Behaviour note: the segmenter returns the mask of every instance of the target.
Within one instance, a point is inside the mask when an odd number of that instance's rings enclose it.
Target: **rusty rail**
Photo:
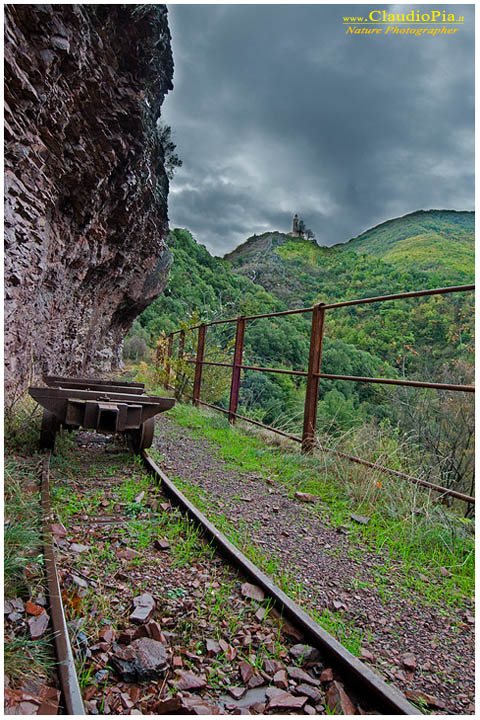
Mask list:
[[[45,564],[49,602],[54,639],[63,700],[68,715],[85,715],[82,697],[77,675],[65,617],[52,542],[50,497],[49,488],[49,466],[51,453],[47,452],[44,460],[42,472],[41,498],[43,521],[43,536]]]
[[[319,383],[320,379],[380,384],[472,393],[476,391],[474,385],[466,385],[428,382],[398,378],[386,378],[340,375],[321,372],[321,358],[325,324],[326,311],[339,308],[380,302],[461,292],[474,291],[475,285],[467,285],[406,292],[327,304],[321,303],[312,307],[246,316],[203,323],[187,329],[192,331],[198,329],[197,352],[195,360],[187,358],[184,362],[195,364],[195,374],[193,396],[193,404],[211,407],[228,415],[230,423],[234,423],[237,418],[268,430],[302,444],[302,452],[311,452],[316,447],[315,434]],[[305,377],[307,381],[304,410],[303,432],[300,438],[237,413],[241,374],[242,370],[247,370]],[[246,322],[257,319],[292,315],[312,312],[308,371],[277,368],[268,368],[243,363],[243,351]],[[228,411],[205,402],[200,398],[203,365],[231,368],[230,398]],[[206,329],[211,326],[236,322],[237,326],[233,363],[227,363],[204,360]],[[325,450],[389,474],[403,478],[436,491],[471,503],[476,500],[472,497],[406,474],[327,448]],[[179,330],[169,334],[167,359],[164,361],[167,373],[167,384],[171,368],[170,361],[174,335],[179,333],[184,342],[185,330]]]
[[[161,484],[162,489],[193,519],[213,542],[218,550],[245,573],[271,597],[282,614],[294,623],[306,636],[315,645],[333,662],[348,679],[353,689],[363,696],[367,693],[385,714],[418,715],[418,710],[408,702],[404,695],[394,687],[388,684],[378,675],[345,648],[287,595],[243,553],[199,511],[165,474],[147,453],[143,450],[143,458],[147,467]]]

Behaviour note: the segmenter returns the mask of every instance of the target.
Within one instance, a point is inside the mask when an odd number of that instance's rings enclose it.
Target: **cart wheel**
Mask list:
[[[55,440],[57,429],[57,419],[55,415],[49,411],[45,409],[43,413],[40,435],[40,449],[48,449],[54,452],[55,444]]]
[[[154,431],[154,418],[150,418],[140,425],[141,426],[137,429],[129,431],[128,439],[130,449],[136,454],[140,454],[142,450],[151,446],[153,441]]]

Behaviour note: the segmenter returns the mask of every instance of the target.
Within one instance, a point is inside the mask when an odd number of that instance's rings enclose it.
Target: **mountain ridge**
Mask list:
[[[327,247],[318,245],[314,242],[276,231],[253,235],[223,258],[231,264],[234,271],[258,281],[262,263],[278,269],[278,256],[283,257],[284,265],[296,255],[294,248],[303,248],[303,253],[313,265],[323,262],[329,263],[332,259],[353,252],[359,256],[368,255],[371,259],[375,258],[403,273],[407,271],[424,275],[428,278],[427,287],[433,287],[437,284],[463,284],[473,281],[474,255],[474,211],[436,210],[419,210],[401,217],[392,219],[373,227],[346,242]],[[268,288],[271,291],[272,283],[267,280]]]

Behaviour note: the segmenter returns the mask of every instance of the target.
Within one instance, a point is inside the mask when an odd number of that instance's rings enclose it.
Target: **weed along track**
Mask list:
[[[60,442],[57,456],[51,458],[50,489],[57,571],[86,714],[348,714],[359,713],[414,714],[418,712],[394,687],[390,687],[314,622],[223,536],[175,487],[148,456],[136,457],[108,444],[103,436],[83,432]]]

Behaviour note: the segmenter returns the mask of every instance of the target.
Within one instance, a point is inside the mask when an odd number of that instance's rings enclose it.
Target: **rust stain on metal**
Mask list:
[[[204,324],[198,327],[198,334],[196,362],[193,393],[194,403],[197,407],[200,396],[200,392],[202,375],[202,370],[205,345],[206,325]]]
[[[325,310],[323,304],[319,304],[313,309],[310,342],[310,346],[307,383],[305,396],[304,413],[304,420],[302,438],[302,452],[311,452],[314,446],[317,410],[319,379],[318,374],[320,372],[325,320]]]
[[[235,343],[231,387],[228,419],[230,423],[234,424],[238,403],[238,398],[240,386],[241,366],[242,361],[245,331],[245,327],[246,323],[244,317],[239,317],[237,323]]]

